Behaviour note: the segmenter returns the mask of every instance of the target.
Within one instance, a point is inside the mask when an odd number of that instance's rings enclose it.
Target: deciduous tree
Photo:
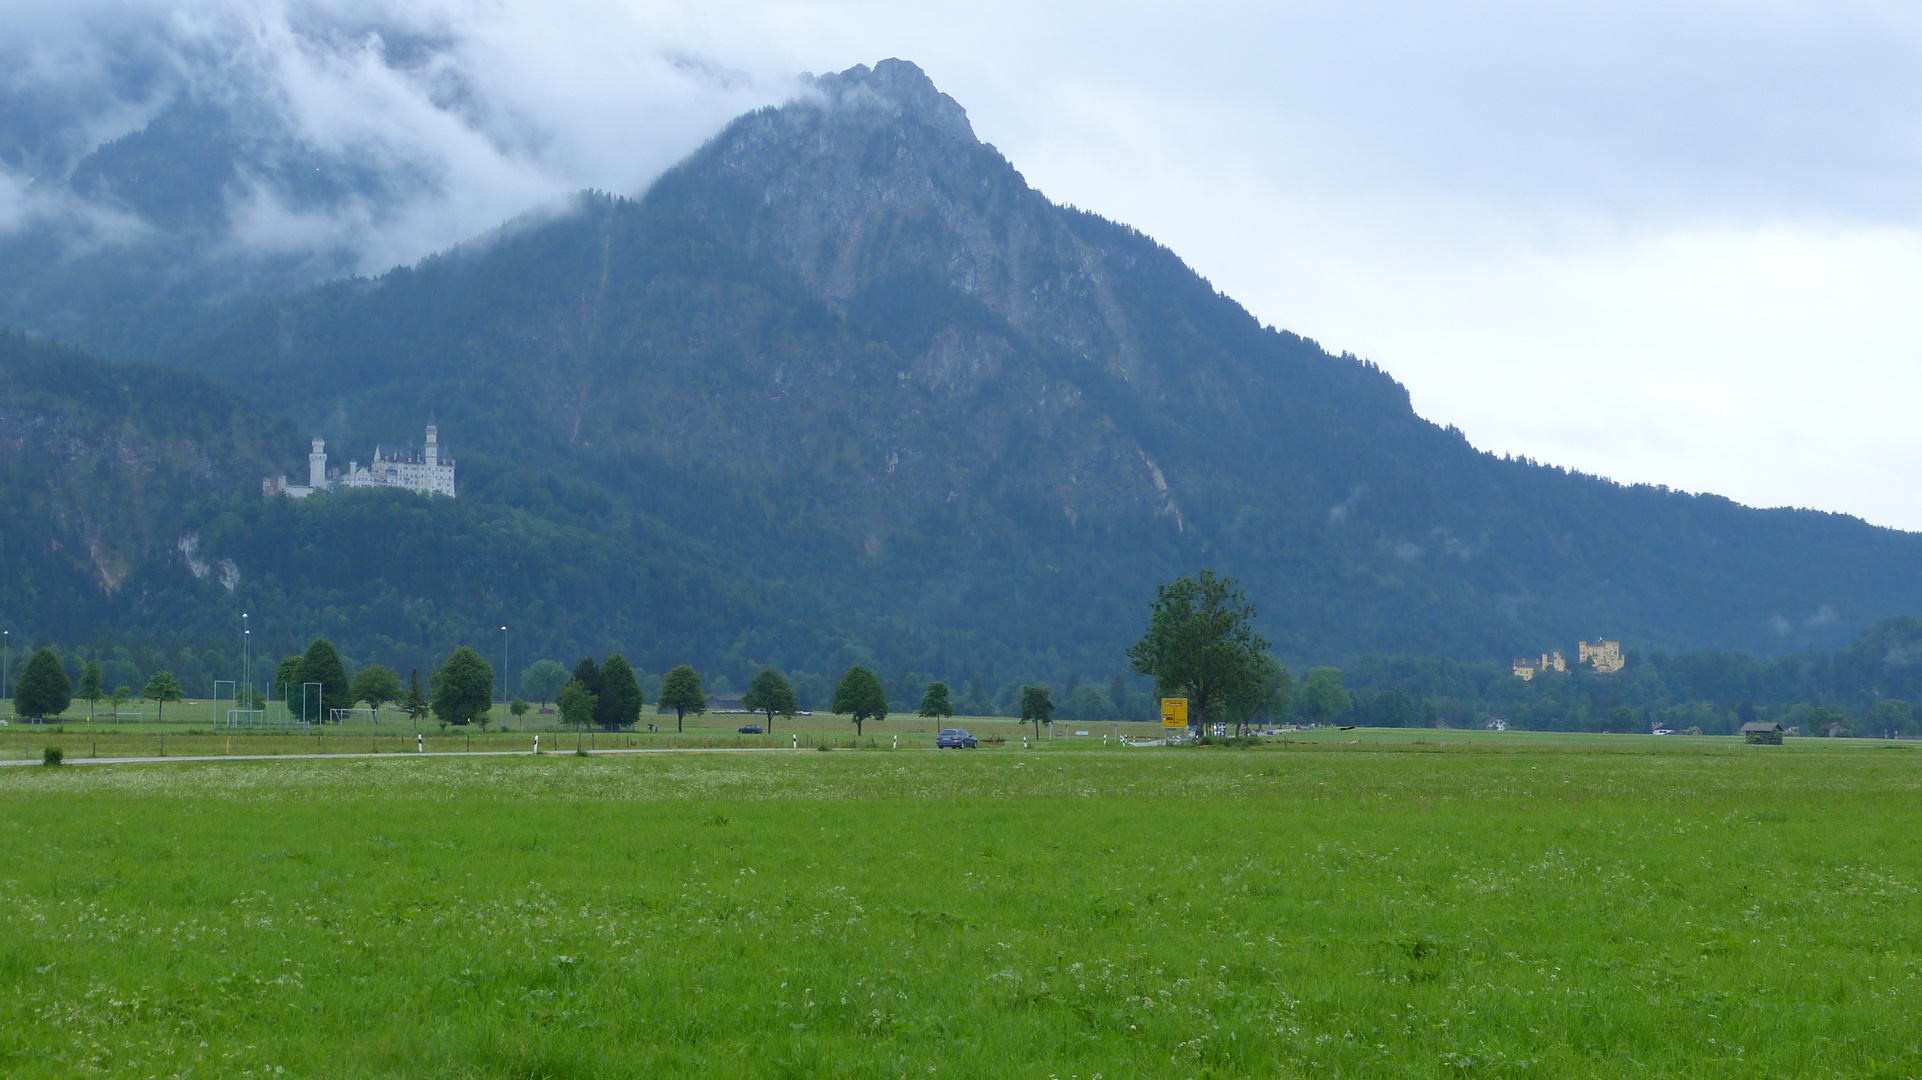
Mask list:
[[[447,723],[463,727],[491,709],[495,675],[491,666],[469,647],[462,646],[454,650],[447,660],[430,678],[433,712],[437,718]]]
[[[96,702],[105,696],[102,687],[102,670],[97,660],[87,660],[83,667],[78,696],[89,702],[89,725],[93,721]]]
[[[1880,700],[1871,705],[1865,716],[1865,721],[1871,734],[1878,737],[1886,733],[1905,734],[1913,733],[1916,727],[1913,711],[1908,702],[1893,698]]]
[[[536,661],[523,670],[521,677],[521,693],[526,698],[544,705],[553,703],[560,691],[571,679],[566,667],[550,658]]]
[[[1341,670],[1333,667],[1319,667],[1310,670],[1304,679],[1301,689],[1300,711],[1304,718],[1319,724],[1331,723],[1347,713],[1352,705],[1352,698],[1342,683]]]
[[[557,698],[560,722],[565,726],[583,729],[592,725],[597,704],[596,696],[577,679],[573,679],[563,688]]]
[[[1286,715],[1293,695],[1293,681],[1288,671],[1270,656],[1263,654],[1258,657],[1259,679],[1240,681],[1233,689],[1226,703],[1226,714],[1238,731],[1242,731],[1255,719],[1261,717],[1279,718]]]
[[[299,665],[299,683],[320,683],[320,720],[330,720],[335,710],[350,708],[354,700],[343,662],[334,645],[326,638],[315,638],[301,657]]]
[[[1031,722],[1034,726],[1036,738],[1040,738],[1040,726],[1051,721],[1054,706],[1050,690],[1047,686],[1027,685],[1022,688],[1020,697],[1022,722]]]
[[[677,715],[677,732],[683,731],[684,717],[691,713],[697,715],[705,714],[707,701],[698,673],[689,665],[679,665],[668,672],[664,680],[657,706],[659,710],[672,710]]]
[[[743,703],[751,711],[764,714],[767,719],[766,730],[772,733],[772,719],[774,715],[781,715],[791,719],[799,711],[797,698],[787,678],[776,669],[769,667],[763,669],[753,677],[747,690],[743,696]]]
[[[837,687],[833,698],[832,712],[848,716],[857,726],[857,737],[862,733],[864,722],[884,720],[888,713],[888,704],[884,687],[872,671],[860,664],[850,668]]]
[[[595,721],[607,731],[633,727],[638,721],[644,702],[644,693],[630,664],[619,653],[609,657],[600,670],[600,690],[595,708]]]
[[[355,701],[365,702],[374,713],[377,721],[379,711],[384,704],[399,701],[404,693],[396,673],[383,665],[373,664],[361,670],[353,679],[350,696]]]
[[[1270,645],[1252,629],[1257,612],[1233,579],[1218,576],[1208,569],[1158,587],[1149,626],[1142,639],[1127,651],[1134,672],[1154,677],[1159,695],[1188,698],[1190,728],[1199,731],[1202,724],[1224,710],[1231,698],[1249,699],[1268,672],[1260,660]]]
[[[301,672],[302,656],[297,654],[281,658],[276,665],[272,689],[279,694],[282,700],[291,706],[301,692]]]
[[[936,681],[929,684],[925,691],[918,712],[921,717],[938,719],[954,716],[954,710],[950,701],[950,689],[945,682]]]
[[[166,671],[159,671],[150,677],[143,691],[143,697],[157,703],[156,720],[164,718],[164,706],[166,702],[182,700],[184,695],[181,686],[172,674]]]

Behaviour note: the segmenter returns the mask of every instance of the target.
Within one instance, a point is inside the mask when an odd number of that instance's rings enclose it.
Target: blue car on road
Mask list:
[[[977,739],[964,729],[953,728],[940,730],[935,744],[937,748],[977,748]]]

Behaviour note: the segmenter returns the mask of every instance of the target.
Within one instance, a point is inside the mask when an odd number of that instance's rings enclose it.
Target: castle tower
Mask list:
[[[424,457],[426,466],[433,467],[438,465],[437,425],[429,424],[426,429]]]
[[[327,488],[326,465],[327,456],[324,447],[324,441],[320,438],[313,438],[310,456],[310,486],[315,490],[323,490]]]

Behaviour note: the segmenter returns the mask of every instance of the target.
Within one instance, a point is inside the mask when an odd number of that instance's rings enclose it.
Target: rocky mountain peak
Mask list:
[[[735,249],[788,270],[820,301],[875,325],[919,326],[891,343],[910,359],[936,347],[931,319],[911,312],[967,308],[973,351],[1003,349],[1017,336],[1103,367],[1128,380],[1146,376],[1126,313],[1112,294],[1111,250],[1075,237],[1066,213],[1032,188],[997,150],[976,138],[963,108],[912,62],[891,59],[813,78],[813,90],[782,106],[745,115],[651,190],[647,199],[660,211],[702,222]]]
[[[937,88],[924,71],[912,62],[891,58],[879,62],[872,68],[860,64],[847,70],[813,77],[812,83],[822,96],[822,102],[842,118],[864,120],[872,124],[884,124],[904,115],[965,143],[978,142],[963,106]]]

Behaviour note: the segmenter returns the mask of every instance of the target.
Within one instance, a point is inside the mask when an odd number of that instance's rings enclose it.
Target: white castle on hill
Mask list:
[[[314,438],[310,455],[309,485],[289,485],[284,475],[263,479],[263,494],[300,498],[338,487],[346,488],[392,486],[424,494],[455,496],[455,463],[452,458],[443,456],[438,444],[437,427],[431,424],[426,427],[425,447],[376,445],[373,463],[364,468],[351,459],[345,473],[329,469],[323,439]]]

